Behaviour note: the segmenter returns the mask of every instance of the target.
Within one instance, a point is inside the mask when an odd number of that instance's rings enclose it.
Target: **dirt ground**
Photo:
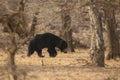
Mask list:
[[[70,53],[66,54],[59,52],[56,58],[50,58],[47,53],[45,49],[43,52],[43,53],[45,56],[45,58],[39,58],[36,54],[36,53],[31,56],[32,57],[27,57],[25,53],[20,53],[16,54],[16,59],[15,61],[17,66],[17,70],[16,74],[18,74],[18,76],[19,80],[120,80],[120,60],[111,60],[109,61],[105,60],[105,67],[103,68],[94,67],[90,65],[90,61],[88,53],[88,50],[84,49],[79,49],[81,50],[76,50],[76,52],[74,53]],[[6,66],[7,60],[7,54],[3,53],[5,52],[0,51],[0,80],[9,80],[9,77],[7,73],[7,64]]]

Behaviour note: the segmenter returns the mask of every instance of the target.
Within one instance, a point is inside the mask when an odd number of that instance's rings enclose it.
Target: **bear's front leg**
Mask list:
[[[51,57],[56,57],[57,56],[57,52],[56,52],[55,48],[49,48],[48,50],[50,58]]]
[[[39,57],[44,57],[42,54],[42,50],[38,49],[40,50],[36,50]]]

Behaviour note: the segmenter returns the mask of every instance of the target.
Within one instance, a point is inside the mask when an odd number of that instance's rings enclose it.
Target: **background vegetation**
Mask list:
[[[120,79],[119,74],[120,62],[119,58],[120,58],[120,6],[120,0],[1,0],[0,3],[0,49],[1,47],[0,54],[0,79],[3,80],[34,80],[32,79],[39,80],[82,80],[118,80]],[[44,58],[39,58],[35,55],[28,59],[26,55],[27,51],[27,46],[29,41],[34,35],[49,32],[59,36],[67,41],[68,45],[68,54],[63,54],[58,51],[59,55],[55,58],[49,58],[47,54],[46,49],[42,52],[47,56]],[[99,67],[105,67],[103,68],[97,68]],[[45,77],[48,76],[48,78]]]

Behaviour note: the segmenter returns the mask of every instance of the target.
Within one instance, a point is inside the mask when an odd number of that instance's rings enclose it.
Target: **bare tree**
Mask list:
[[[70,14],[72,9],[73,9],[77,1],[78,0],[49,0],[52,2],[58,6],[56,7],[59,7],[61,9],[60,14],[62,22],[62,26],[60,32],[60,36],[64,38],[62,39],[65,39],[67,41],[68,45],[67,51],[70,52],[74,52],[73,43],[72,45],[73,41],[72,36],[72,31],[71,20],[72,22],[71,18],[71,14]]]
[[[72,42],[73,42],[72,37],[72,33],[71,22],[70,9],[69,7],[68,9],[68,2],[69,4],[68,0],[63,4],[61,6],[61,15],[62,23],[62,27],[60,33],[61,31],[61,36],[66,40],[68,44],[68,49],[67,47],[68,50],[66,51],[70,52],[74,52],[74,50]]]
[[[104,22],[103,20],[107,33],[107,36],[106,36],[108,39],[108,44],[107,49],[108,47],[108,52],[107,59],[113,59],[120,58],[120,46],[119,39],[118,35],[120,35],[116,33],[117,25],[115,17],[115,10],[119,9],[120,7],[120,1],[118,0],[105,0],[107,1],[103,0],[93,0],[97,8],[99,7],[100,10],[100,8],[103,9],[104,15],[106,15],[102,18],[104,18]]]
[[[3,23],[7,25],[4,26],[3,24],[4,28],[4,31],[8,32],[10,36],[9,39],[10,37],[11,43],[14,45],[11,45],[8,49],[8,64],[9,68],[8,66],[8,71],[10,74],[9,73],[10,80],[17,80],[17,75],[15,73],[16,69],[15,64],[15,54],[18,48],[16,41],[16,32],[19,36],[24,37],[22,36],[21,35],[21,31],[23,30],[22,27],[23,29],[23,24],[21,19],[23,19],[24,5],[24,4],[23,0],[21,0],[19,10],[18,12],[11,15],[6,15],[8,16],[4,17],[6,21],[2,21],[5,22]]]
[[[115,17],[115,7],[119,7],[117,5],[119,4],[115,4],[115,2],[111,1],[106,1],[105,0],[104,5],[103,9],[104,7],[105,21],[105,26],[107,29],[108,39],[109,47],[108,45],[109,51],[108,52],[107,59],[114,59],[118,57],[120,58],[120,45],[119,40],[117,32],[116,34],[117,25]],[[117,0],[116,2],[117,3]]]
[[[103,0],[92,0],[94,4],[98,10],[102,9],[104,13],[104,18],[103,16],[104,22],[103,20],[107,33],[106,39],[107,37],[108,39],[108,44],[107,49],[108,47],[108,52],[107,59],[115,59],[119,57],[120,59],[120,46],[118,34],[116,33],[117,25],[115,17],[115,9],[119,9],[120,8],[119,3],[120,1],[118,0],[105,0],[107,1]]]
[[[4,27],[4,31],[8,33],[9,33],[9,39],[12,45],[11,45],[7,48],[8,52],[8,69],[10,80],[17,80],[16,68],[15,61],[15,56],[16,52],[20,47],[22,45],[26,43],[31,37],[32,36],[34,35],[35,27],[37,23],[37,19],[36,15],[38,15],[38,12],[35,13],[32,23],[30,32],[29,30],[28,32],[27,28],[27,24],[25,20],[24,19],[24,7],[25,1],[23,0],[20,1],[20,6],[18,12],[16,13],[11,14],[13,15],[8,15],[8,14],[3,16],[0,20],[2,23]],[[19,39],[19,40],[17,39],[18,37]]]
[[[102,26],[101,17],[95,5],[94,5],[92,0],[88,0],[89,2],[89,7],[88,5],[90,19],[92,34],[91,40],[90,55],[93,65],[97,66],[104,67],[104,44],[103,35]]]

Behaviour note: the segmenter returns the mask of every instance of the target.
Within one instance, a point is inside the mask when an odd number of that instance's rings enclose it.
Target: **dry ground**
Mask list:
[[[35,54],[30,57],[27,57],[26,54],[20,53],[16,55],[16,60],[17,70],[16,74],[18,74],[18,76],[19,80],[120,80],[120,60],[116,61],[112,60],[108,61],[106,59],[105,64],[105,68],[101,68],[90,66],[90,61],[88,53],[88,50],[84,49],[79,49],[81,50],[76,50],[76,52],[74,53],[66,54],[59,52],[58,51],[58,56],[55,58],[50,58],[45,49],[43,52],[45,56],[45,58],[40,58]],[[6,63],[7,61],[7,54],[3,53],[5,52],[0,51],[0,80],[9,80],[7,73]]]

